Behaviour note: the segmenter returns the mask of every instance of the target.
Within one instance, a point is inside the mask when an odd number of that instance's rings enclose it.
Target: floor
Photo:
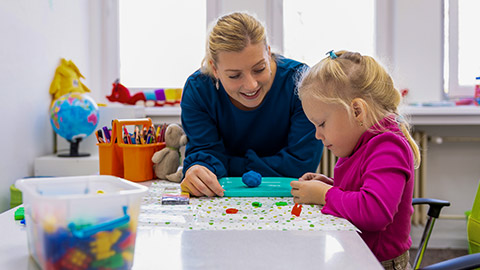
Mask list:
[[[421,267],[423,267],[439,262],[453,258],[462,256],[468,254],[468,250],[458,249],[428,249],[428,247],[424,255],[421,265]],[[417,249],[410,249],[410,264],[413,266],[417,251]]]

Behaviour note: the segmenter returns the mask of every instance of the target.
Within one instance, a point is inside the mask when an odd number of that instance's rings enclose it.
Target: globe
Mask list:
[[[99,116],[99,110],[95,101],[89,96],[86,94],[73,92],[64,95],[54,101],[50,109],[50,121],[53,128],[56,133],[71,143],[70,154],[65,156],[85,156],[85,154],[78,154],[78,143],[85,138],[94,132],[98,124]]]

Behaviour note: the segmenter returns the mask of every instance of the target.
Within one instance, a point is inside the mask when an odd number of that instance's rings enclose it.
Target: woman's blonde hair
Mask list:
[[[345,51],[334,52],[333,56],[328,56],[310,69],[304,72],[300,79],[298,86],[298,94],[301,100],[307,94],[320,100],[326,103],[342,104],[350,113],[351,111],[350,103],[357,98],[364,100],[367,108],[367,120],[371,121],[370,124],[379,126],[379,121],[390,114],[396,117],[387,118],[393,121],[397,121],[402,132],[407,139],[412,149],[415,161],[415,167],[418,168],[421,159],[418,145],[412,137],[410,133],[410,127],[399,112],[398,107],[401,102],[401,96],[398,90],[394,86],[392,78],[380,64],[371,57],[362,55],[358,53]],[[380,129],[371,131],[378,132],[386,131],[386,127],[380,127]]]
[[[203,73],[213,77],[213,70],[211,64],[215,64],[218,60],[218,54],[221,52],[239,52],[241,51],[250,44],[257,45],[255,44],[263,43],[267,48],[267,37],[265,27],[255,18],[247,13],[235,12],[219,18],[211,29],[208,36],[206,47],[206,54],[202,62],[201,70]]]

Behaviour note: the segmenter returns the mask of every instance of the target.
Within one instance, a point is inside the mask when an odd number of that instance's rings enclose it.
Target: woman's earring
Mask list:
[[[361,126],[363,126],[363,122],[360,121],[359,124]]]
[[[217,77],[216,81],[215,86],[218,91],[219,89],[219,80]]]

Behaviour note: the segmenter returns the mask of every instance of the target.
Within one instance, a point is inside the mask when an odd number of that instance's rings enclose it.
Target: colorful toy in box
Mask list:
[[[63,228],[59,228],[55,231],[46,233],[44,237],[44,247],[47,269],[129,269],[132,264],[135,241],[135,232],[132,232],[132,226],[126,224],[111,230],[105,231],[100,231],[92,235],[81,237],[75,236],[70,230]]]
[[[148,91],[144,91],[138,92],[132,95],[128,88],[119,83],[119,80],[116,80],[113,84],[112,93],[106,98],[111,102],[117,102],[130,105],[140,105],[149,107],[169,105],[175,105],[180,103],[182,92],[182,88],[171,88],[159,89]]]

